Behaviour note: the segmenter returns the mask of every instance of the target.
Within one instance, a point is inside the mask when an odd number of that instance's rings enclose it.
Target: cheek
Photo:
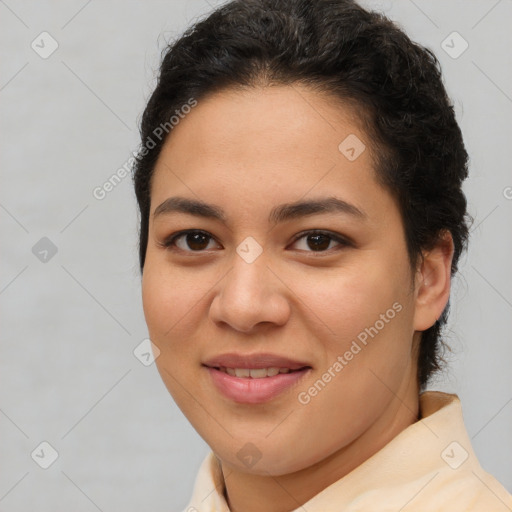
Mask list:
[[[407,262],[372,254],[366,254],[355,264],[332,273],[328,278],[316,279],[296,276],[295,282],[300,288],[300,293],[312,314],[307,314],[316,324],[318,318],[321,322],[321,330],[316,331],[317,339],[322,344],[323,352],[318,370],[320,374],[329,370],[342,357],[343,370],[339,371],[330,388],[337,391],[328,397],[335,400],[337,392],[355,407],[363,401],[389,392],[379,378],[393,389],[398,387],[402,378],[411,366],[414,307],[409,289],[410,285]],[[318,405],[328,398],[325,394]]]
[[[394,318],[396,312],[392,305],[398,302],[404,307],[406,280],[403,270],[396,268],[389,262],[379,261],[368,253],[367,258],[362,258],[349,266],[332,270],[328,273],[304,273],[290,276],[290,282],[294,282],[294,290],[317,320],[322,324],[336,348],[342,348],[341,344],[351,340],[366,328],[372,326],[389,310],[389,316]]]
[[[186,327],[192,324],[191,318],[199,312],[201,299],[204,294],[205,284],[197,286],[201,279],[199,275],[181,272],[177,268],[166,269],[164,264],[157,263],[150,261],[145,267],[142,282],[142,299],[145,318],[152,340],[157,343],[174,344],[178,338],[182,339],[186,334]]]
[[[169,292],[169,285],[168,278],[157,271],[152,265],[147,262],[144,270],[142,282],[142,295],[143,307],[145,318],[152,341],[160,346],[163,334],[172,327],[174,319],[168,314],[175,311],[174,304],[176,302],[174,294]]]
[[[412,349],[414,308],[405,289],[388,279],[374,282],[372,286],[363,280],[353,289],[352,300],[343,301],[343,309],[338,309],[337,315],[327,319],[341,334],[326,347],[328,359],[326,366],[318,371],[328,371],[337,362],[342,365],[337,367],[336,378],[332,379],[333,385],[329,384],[329,392],[320,398],[316,404],[320,409],[328,410],[331,405],[342,398],[343,411],[358,411],[352,418],[354,431],[373,418],[401,387],[415,366]]]
[[[189,342],[195,331],[193,327],[200,320],[193,317],[199,314],[199,302],[204,292],[192,283],[180,277],[180,273],[170,269],[166,269],[164,265],[157,264],[149,258],[145,266],[142,281],[142,297],[144,314],[150,338],[160,351],[155,363],[162,379],[168,390],[181,410],[188,416],[191,406],[186,384],[191,378],[199,366],[199,361],[197,367],[192,363],[197,360],[197,355],[194,351],[194,344]]]

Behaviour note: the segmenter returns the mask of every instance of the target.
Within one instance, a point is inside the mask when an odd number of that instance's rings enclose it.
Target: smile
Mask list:
[[[313,369],[309,366],[294,370],[274,367],[253,369],[243,368],[212,367],[202,366],[209,374],[210,381],[215,389],[224,397],[237,403],[250,404],[259,404],[271,401],[286,391],[296,386]]]
[[[280,368],[276,367],[262,368],[253,369],[243,368],[231,368],[221,367],[217,369],[232,376],[235,376],[241,378],[251,378],[256,379],[268,377],[272,377],[279,374],[285,374],[295,370],[290,370],[290,368]]]

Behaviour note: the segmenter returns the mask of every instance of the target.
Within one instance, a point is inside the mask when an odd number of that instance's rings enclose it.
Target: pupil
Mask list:
[[[208,244],[207,241],[205,244],[205,240],[207,237],[207,235],[200,233],[193,233],[187,235],[187,243],[190,248],[194,250],[200,250],[205,248]]]
[[[317,240],[313,243],[313,247],[308,243],[308,246],[312,249],[327,249],[330,243],[330,239],[328,236],[321,234],[317,234],[315,235],[309,235],[308,238],[308,242],[312,240]],[[318,243],[318,239],[320,239],[320,243]],[[321,239],[323,238],[323,244],[321,240]]]

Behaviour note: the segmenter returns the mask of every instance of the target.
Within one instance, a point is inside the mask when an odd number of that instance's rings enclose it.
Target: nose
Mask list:
[[[249,333],[261,328],[261,324],[281,326],[287,322],[290,314],[290,306],[287,296],[287,287],[271,268],[269,268],[267,259],[262,255],[249,264],[236,254],[234,258],[233,266],[219,283],[219,288],[210,306],[210,317],[214,322],[227,324],[238,332]]]

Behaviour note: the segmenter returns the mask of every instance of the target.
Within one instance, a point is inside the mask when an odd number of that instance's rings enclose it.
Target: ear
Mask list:
[[[449,299],[451,284],[451,266],[454,250],[454,246],[452,237],[450,231],[444,231],[436,245],[432,250],[423,253],[423,259],[416,273],[415,292],[416,296],[415,303],[414,326],[414,331],[423,331],[432,326],[441,315]]]

